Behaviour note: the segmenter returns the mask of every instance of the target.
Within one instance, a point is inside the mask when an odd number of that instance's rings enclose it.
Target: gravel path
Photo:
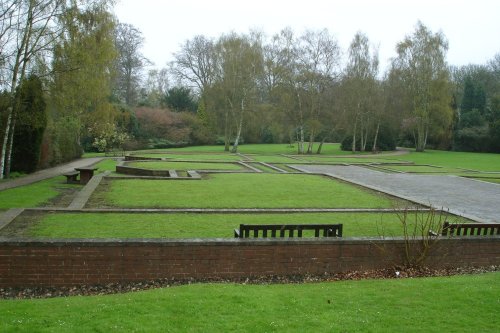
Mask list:
[[[10,180],[5,181],[0,184],[0,191],[7,189],[26,185],[50,178],[55,177],[74,170],[74,168],[82,167],[86,167],[100,162],[103,158],[98,157],[94,158],[86,158],[80,159],[61,165],[55,167],[42,170],[36,172],[22,177]]]
[[[385,173],[355,166],[307,165],[294,165],[293,167],[304,172],[321,173],[382,192],[425,205],[447,210],[451,213],[485,223],[500,222],[500,185],[455,176],[396,174]]]

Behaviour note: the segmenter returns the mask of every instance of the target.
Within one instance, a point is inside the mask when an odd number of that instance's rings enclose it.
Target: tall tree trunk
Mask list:
[[[233,153],[237,153],[239,142],[241,134],[243,122],[243,114],[241,114],[240,120],[238,126],[236,138],[231,151]]]
[[[364,147],[365,145],[363,129],[362,122],[360,125],[360,151],[364,151]]]
[[[417,125],[417,140],[416,151],[419,152],[424,152],[425,149],[427,132],[422,120],[419,120],[418,124]]]
[[[298,154],[304,154],[304,132],[302,124],[299,128],[299,132],[298,149]]]
[[[5,162],[5,178],[9,178],[11,169],[12,153],[14,137],[15,128],[16,122],[16,118],[14,118],[11,123],[9,138],[7,146]]]
[[[319,145],[317,149],[316,154],[319,154],[317,155],[321,154],[322,149],[323,145],[325,142],[327,138],[327,136],[324,136]]]
[[[380,125],[380,121],[378,121],[377,124],[376,130],[375,134],[372,148],[372,152],[377,152],[377,144],[379,129]]]
[[[366,151],[367,140],[368,136],[368,130],[366,127],[364,131],[362,129],[361,134],[362,140],[361,151]]]
[[[352,141],[352,153],[355,153],[356,151],[356,139],[357,125],[357,121],[355,121],[354,124],[353,136]]]
[[[315,132],[311,131],[308,144],[307,153],[308,154],[312,154],[313,147],[314,141],[314,133]]]
[[[4,137],[2,143],[1,153],[0,158],[0,179],[4,178],[5,165],[6,159],[5,160],[6,155],[9,137],[9,130],[11,126],[12,118],[13,116],[12,107],[9,107],[7,112],[8,112],[7,120],[4,133]]]
[[[225,121],[224,128],[224,151],[229,151],[230,142],[229,127],[229,117],[229,112],[226,108],[225,114],[225,118],[224,116]]]

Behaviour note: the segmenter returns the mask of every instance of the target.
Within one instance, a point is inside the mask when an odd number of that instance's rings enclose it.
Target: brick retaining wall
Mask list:
[[[392,267],[403,262],[404,241],[399,239],[373,240],[343,239],[244,240],[236,239],[188,240],[179,241],[159,240],[132,240],[122,241],[112,240],[18,241],[5,239],[0,241],[0,287],[63,286],[133,282],[162,278],[189,279],[218,278],[235,278],[249,276],[272,275],[321,274]],[[432,250],[427,263],[430,267],[451,267],[500,265],[500,237],[473,237],[457,239],[442,239]]]

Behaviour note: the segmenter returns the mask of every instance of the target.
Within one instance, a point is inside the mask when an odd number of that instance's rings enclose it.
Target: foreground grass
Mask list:
[[[388,197],[328,178],[314,175],[264,174],[217,174],[200,181],[189,180],[169,181],[126,179],[128,180],[112,180],[108,190],[91,198],[93,205],[99,205],[103,200],[105,204],[120,207],[153,207],[198,208],[390,208],[394,203]]]
[[[23,236],[40,238],[233,238],[233,230],[238,228],[240,223],[247,224],[292,224],[339,223],[343,224],[343,237],[353,237],[403,236],[401,222],[396,213],[307,213],[277,214],[209,214],[175,213],[164,214],[156,213],[145,214],[109,213],[60,213],[56,212],[42,216],[25,231]],[[410,214],[409,224],[412,225],[413,214]],[[303,237],[313,237],[312,233]],[[455,217],[451,217],[451,221],[455,222]]]
[[[35,300],[0,300],[0,330],[7,332],[86,332],[90,331],[193,332],[497,332],[500,321],[498,314],[498,305],[500,301],[500,272],[487,274],[433,278],[349,281],[301,284],[265,285],[198,284],[106,296],[72,297]]]
[[[243,166],[237,164],[227,163],[217,163],[177,162],[168,162],[164,161],[160,162],[153,161],[151,162],[135,162],[127,163],[126,165],[131,167],[147,169],[156,170],[243,170]]]
[[[78,185],[65,184],[65,177],[60,176],[20,187],[0,191],[0,210],[7,210],[11,208],[36,207],[43,206],[60,194],[61,189],[79,187]]]

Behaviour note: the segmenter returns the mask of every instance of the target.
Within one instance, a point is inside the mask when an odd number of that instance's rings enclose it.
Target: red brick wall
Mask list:
[[[199,279],[212,277],[229,278],[266,275],[319,274],[384,268],[403,264],[404,243],[401,239],[381,240],[346,239],[236,240],[204,240],[168,241],[146,240],[117,242],[112,240],[27,242],[23,241],[0,241],[0,287],[55,286],[66,286],[141,281],[160,278]],[[445,267],[500,265],[500,237],[486,238],[472,238],[442,239],[433,249],[427,262],[428,266],[440,266]]]

